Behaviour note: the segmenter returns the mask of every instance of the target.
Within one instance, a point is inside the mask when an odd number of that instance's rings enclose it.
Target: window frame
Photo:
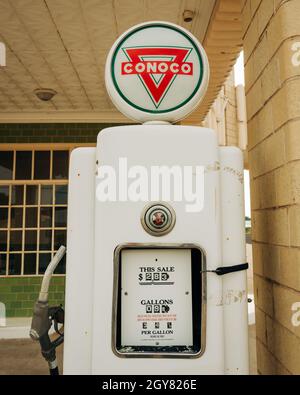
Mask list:
[[[7,250],[0,253],[6,255],[6,259],[5,274],[1,274],[0,278],[29,277],[41,277],[44,275],[39,273],[39,254],[42,253],[53,255],[55,242],[54,237],[56,230],[65,230],[67,233],[67,223],[65,227],[55,227],[55,207],[68,207],[67,203],[65,204],[56,204],[55,197],[56,186],[69,185],[69,178],[63,179],[52,179],[53,163],[53,151],[69,151],[69,163],[72,150],[79,147],[89,146],[95,146],[95,144],[58,143],[42,143],[32,144],[28,144],[0,144],[0,151],[13,151],[13,179],[0,179],[0,186],[9,186],[9,198],[8,205],[0,206],[3,208],[8,208],[8,219],[7,228],[0,229],[8,232],[7,241]],[[35,230],[37,233],[37,247],[35,251],[28,250],[28,253],[33,253],[37,255],[36,268],[36,272],[32,274],[24,274],[24,258],[26,253],[25,246],[25,238],[26,230]],[[23,190],[23,200],[22,204],[12,205],[11,199],[12,197],[12,192],[11,190],[14,185],[38,185],[38,200],[36,205],[26,205],[26,190]],[[23,180],[15,180],[16,166],[16,151],[32,151],[31,175],[31,179]],[[50,179],[41,179],[34,180],[35,151],[50,151]],[[10,251],[9,247],[11,230],[18,230],[22,230],[22,248],[21,252]],[[9,274],[9,255],[12,253],[19,253],[22,255],[21,264],[21,274]],[[26,207],[37,207],[37,227],[29,228],[25,226],[26,215],[24,211]],[[39,249],[40,234],[40,230],[51,230],[51,251]],[[22,228],[11,228],[11,212],[12,208],[23,208]],[[51,227],[41,227],[40,218],[41,207],[52,207],[52,222]],[[52,195],[52,204],[41,204],[41,185],[49,185],[53,186]],[[54,274],[54,276],[65,276],[65,274]]]

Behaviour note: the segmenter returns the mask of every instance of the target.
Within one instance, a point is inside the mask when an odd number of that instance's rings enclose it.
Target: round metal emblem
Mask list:
[[[175,214],[174,210],[170,206],[165,203],[152,203],[146,206],[143,211],[141,217],[141,221],[142,225],[146,232],[154,236],[161,236],[166,234],[170,232],[173,228],[175,224]]]

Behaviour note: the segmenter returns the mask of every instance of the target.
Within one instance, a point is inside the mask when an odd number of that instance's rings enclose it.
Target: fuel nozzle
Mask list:
[[[59,375],[56,358],[56,347],[63,343],[63,334],[58,331],[58,324],[64,324],[64,312],[61,306],[49,307],[48,300],[49,285],[53,274],[58,264],[66,252],[66,247],[61,246],[49,264],[44,275],[38,299],[35,304],[33,314],[30,332],[30,337],[34,340],[39,340],[42,354],[48,363],[51,376],[52,375]],[[58,338],[51,342],[49,335],[49,331],[52,325],[54,323],[55,332],[59,334]]]

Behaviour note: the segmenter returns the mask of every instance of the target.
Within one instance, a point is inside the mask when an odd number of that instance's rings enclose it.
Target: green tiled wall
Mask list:
[[[13,123],[11,124],[0,124],[0,143],[77,143],[95,143],[98,132],[105,128],[115,126],[120,126],[121,124],[86,123],[53,123],[27,124]]]
[[[6,317],[28,317],[32,316],[33,307],[35,302],[36,301],[41,287],[42,277],[20,277],[11,278],[7,277],[0,278],[0,302],[4,303],[6,308]],[[65,284],[65,276],[56,276],[51,279],[49,294],[49,304],[53,306],[55,305],[64,304]]]

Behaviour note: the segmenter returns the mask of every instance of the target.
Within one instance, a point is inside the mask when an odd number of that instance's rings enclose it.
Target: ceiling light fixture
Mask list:
[[[185,10],[183,13],[183,18],[184,22],[187,22],[188,23],[192,21],[194,17],[195,14],[194,11],[189,10]]]
[[[40,88],[34,90],[34,94],[42,101],[48,101],[52,99],[57,93],[56,91],[52,89]]]

